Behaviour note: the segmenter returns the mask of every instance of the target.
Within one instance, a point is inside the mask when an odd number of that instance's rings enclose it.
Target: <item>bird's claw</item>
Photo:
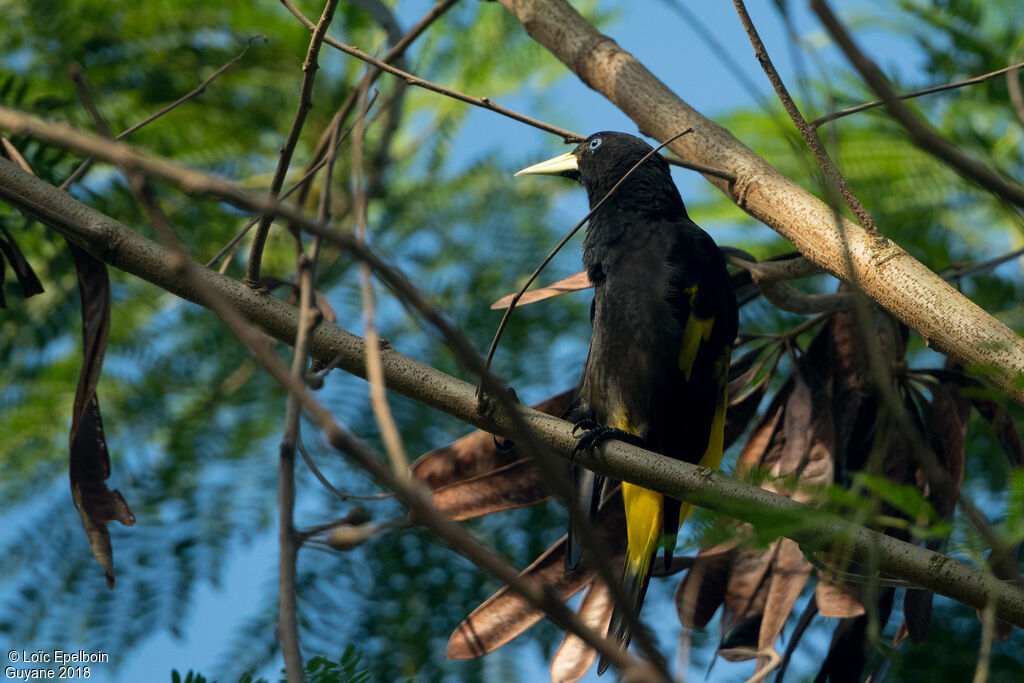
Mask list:
[[[507,453],[515,449],[516,445],[515,440],[500,438],[497,436],[493,436],[494,447],[501,453]]]
[[[598,424],[591,419],[585,419],[576,423],[573,428],[573,436],[577,439],[577,443],[573,450],[573,454],[583,451],[593,451],[602,444],[610,440],[616,440],[640,447],[647,447],[641,437],[623,430]]]

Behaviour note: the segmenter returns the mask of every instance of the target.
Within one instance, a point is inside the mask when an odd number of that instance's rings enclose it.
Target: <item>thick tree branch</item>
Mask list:
[[[892,538],[717,473],[618,442],[610,442],[596,454],[578,453],[574,460],[596,472],[635,483],[752,523],[785,517],[800,528],[789,535],[808,553],[839,541],[854,560],[877,562],[879,570],[982,610],[993,603],[996,617],[1024,628],[1024,590],[940,554]],[[197,266],[194,278],[182,278],[169,259],[169,251],[0,158],[0,199],[68,237],[98,258],[193,302],[208,301],[212,295],[229,302],[240,315],[284,343],[295,344],[300,312],[281,300],[256,293],[238,281]],[[481,409],[474,386],[406,357],[392,349],[382,349],[381,360],[388,388],[496,434],[513,435],[513,419],[505,414]],[[324,362],[337,361],[338,366],[350,373],[365,377],[366,361],[364,340],[326,322],[317,327],[311,340],[310,354]],[[570,423],[523,407],[518,414],[547,447],[567,458],[576,444]]]
[[[850,221],[835,215],[834,209],[785,177],[723,128],[699,114],[663,84],[635,58],[597,30],[564,0],[500,0],[523,24],[528,33],[576,73],[583,82],[604,95],[636,122],[641,130],[661,141],[692,125],[696,134],[684,137],[669,146],[681,157],[735,174],[737,179],[733,184],[711,176],[707,179],[752,216],[768,225],[790,241],[808,259],[844,281],[855,283],[871,298],[924,337],[928,344],[988,377],[1016,400],[1024,404],[1024,340],[885,237],[872,235]]]

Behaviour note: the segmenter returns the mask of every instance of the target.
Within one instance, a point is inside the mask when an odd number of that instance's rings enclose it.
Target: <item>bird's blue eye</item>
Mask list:
[[[600,146],[602,142],[601,138],[593,138],[589,144],[589,148],[592,150],[596,149]]]

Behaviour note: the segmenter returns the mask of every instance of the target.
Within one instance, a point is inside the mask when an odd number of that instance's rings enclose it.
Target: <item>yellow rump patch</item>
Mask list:
[[[728,402],[727,381],[729,367],[728,363],[729,355],[728,351],[716,362],[715,377],[716,388],[718,392],[716,409],[713,415],[708,444],[699,464],[703,466],[714,470],[718,469],[723,455],[724,435],[724,428]]]
[[[664,501],[663,495],[640,486],[622,482],[622,492],[625,506],[627,525],[627,554],[626,561],[628,570],[642,576],[646,576],[652,555],[658,545],[662,529]]]
[[[702,342],[707,342],[710,338],[714,325],[715,320],[714,316],[707,318],[700,318],[691,313],[686,322],[683,332],[678,359],[678,366],[684,373],[686,380],[690,379],[694,364]],[[690,295],[690,308],[693,309],[697,291],[696,285],[683,290]]]
[[[712,420],[708,445],[698,464],[713,470],[718,470],[723,456],[724,436],[724,428],[728,403],[727,382],[729,367],[729,350],[716,362],[715,373],[715,380],[718,393],[718,401]],[[683,502],[680,509],[680,528],[684,524],[695,509],[691,504]]]

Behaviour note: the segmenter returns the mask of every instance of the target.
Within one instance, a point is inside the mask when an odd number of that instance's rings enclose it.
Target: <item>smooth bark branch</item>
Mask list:
[[[640,130],[661,141],[691,126],[696,132],[669,145],[683,158],[735,174],[736,183],[705,176],[742,209],[786,237],[808,259],[844,281],[855,283],[871,298],[924,337],[926,343],[988,377],[1020,403],[1024,403],[1024,340],[885,237],[875,237],[845,218],[840,226],[832,208],[787,178],[716,123],[699,114],[662,83],[642,63],[598,31],[564,0],[500,0],[521,22],[529,34],[578,75],[583,82],[606,97],[636,122]]]
[[[854,560],[878,562],[879,570],[982,610],[993,603],[997,618],[1024,628],[1024,589],[993,578],[954,559],[884,535],[712,471],[615,441],[603,446],[597,454],[576,453],[575,461],[601,474],[623,479],[755,524],[784,515],[793,520],[791,537],[808,552],[840,542]],[[193,302],[208,301],[212,295],[231,303],[239,314],[282,342],[294,344],[300,320],[298,309],[278,299],[259,294],[237,281],[197,265],[194,277],[184,277],[174,266],[169,251],[5,160],[0,158],[0,199],[56,230],[107,263]],[[475,386],[406,357],[391,348],[381,350],[381,361],[388,388],[501,436],[514,434],[513,419],[499,412],[482,411],[476,396]],[[338,367],[358,376],[366,376],[365,340],[327,323],[319,325],[311,338],[310,354],[325,362],[336,360]],[[543,444],[567,459],[576,443],[570,423],[523,407],[519,413]]]

